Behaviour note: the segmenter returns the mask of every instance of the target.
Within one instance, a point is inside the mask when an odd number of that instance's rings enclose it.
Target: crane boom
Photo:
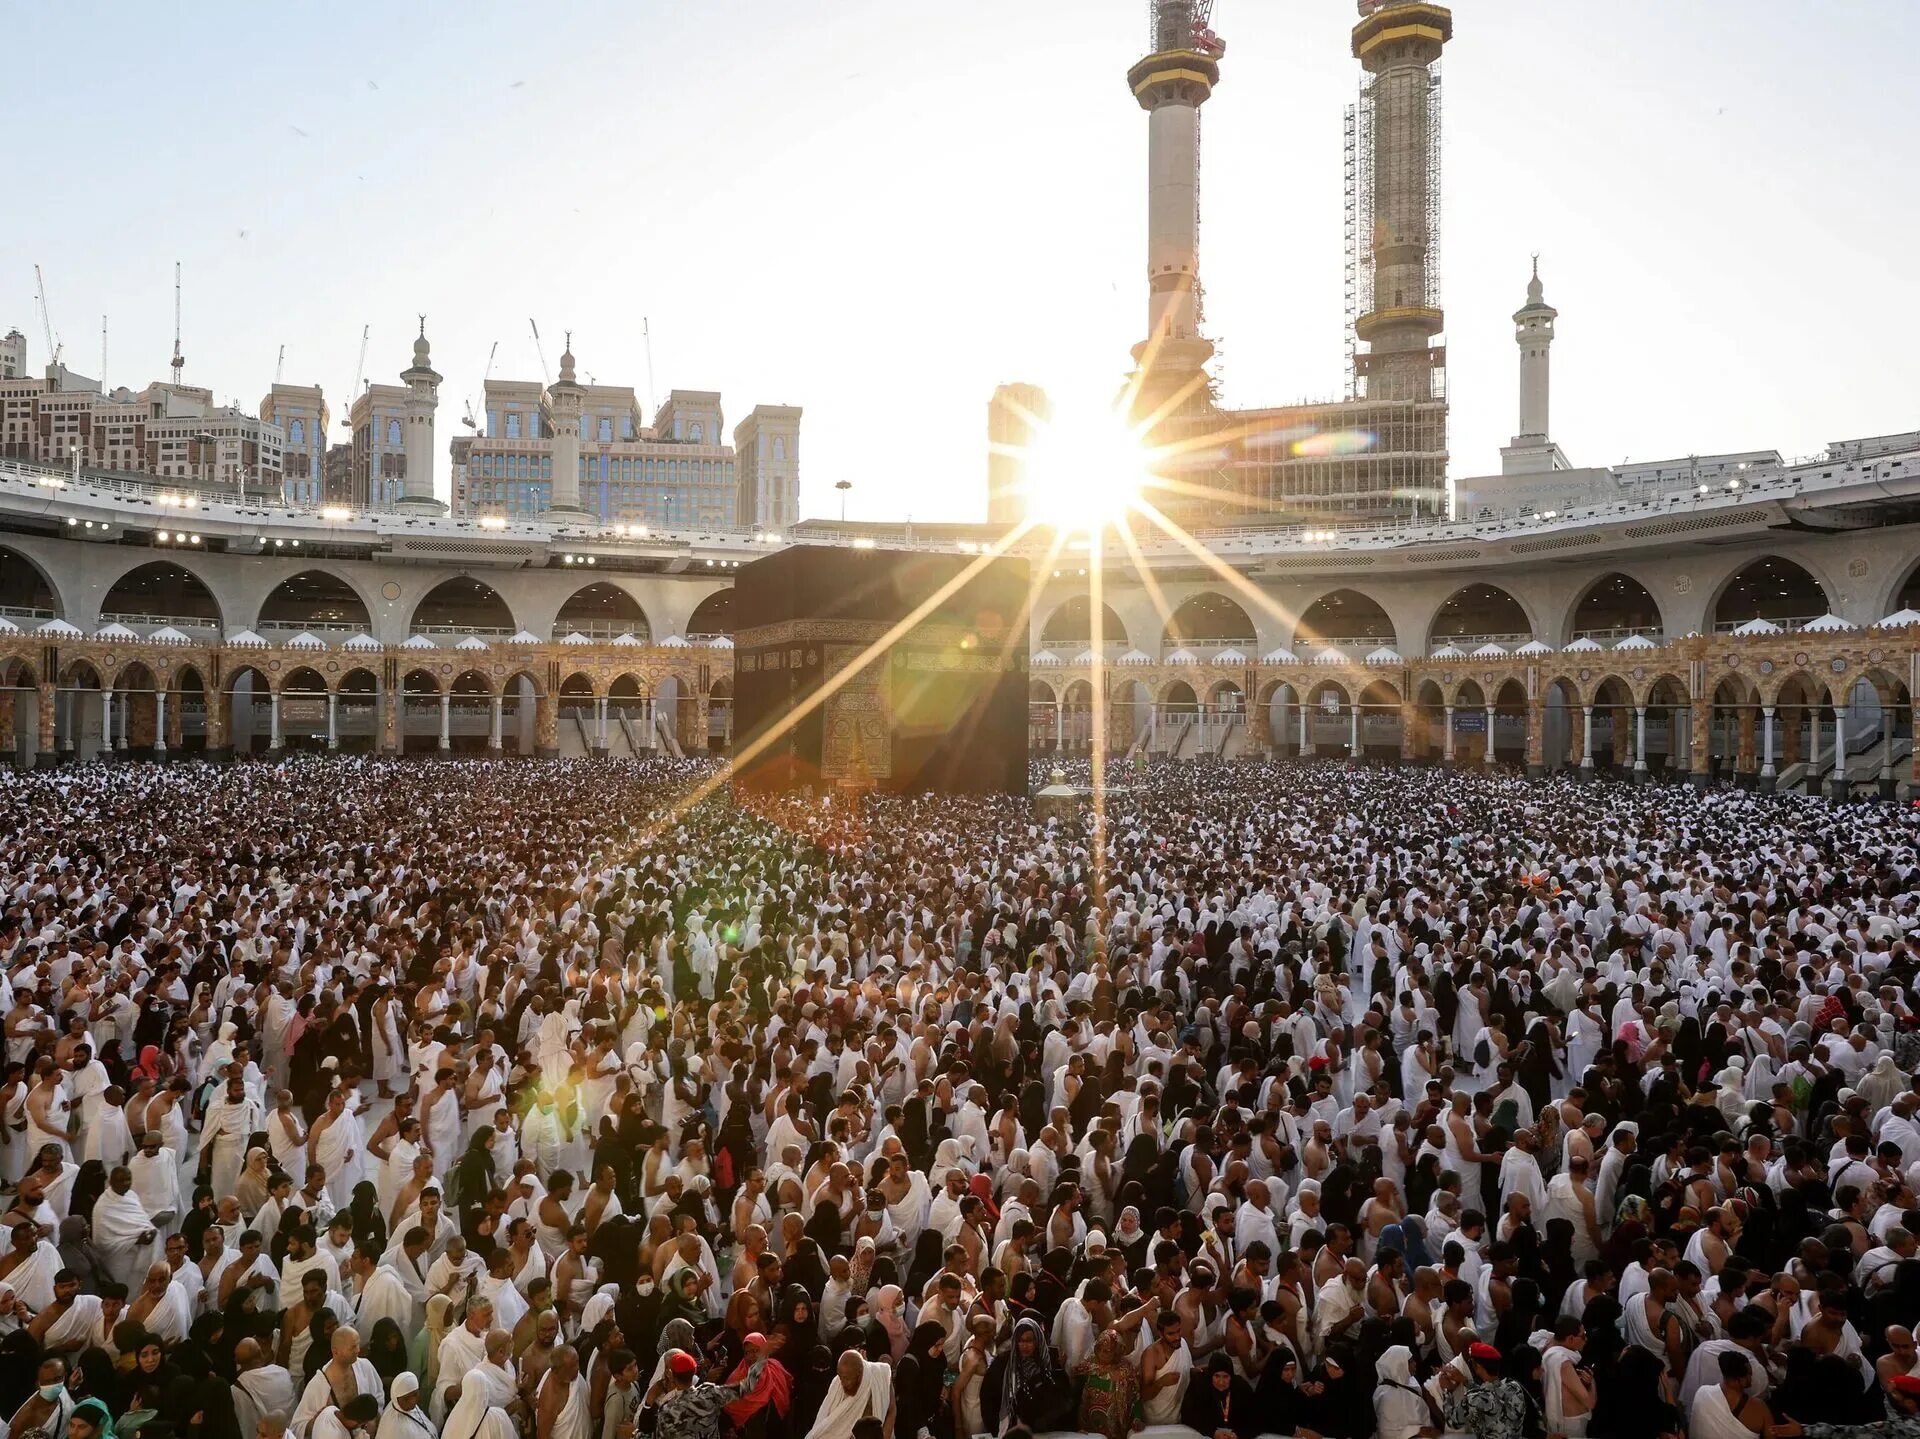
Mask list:
[[[281,344],[279,349],[274,380],[275,385],[281,383],[284,367],[285,344]]]
[[[542,367],[543,377],[543,384],[551,386],[551,378],[537,326],[537,322],[530,318],[530,326],[537,353]]]
[[[370,324],[363,326],[363,334],[356,369],[356,374],[352,389],[348,398],[347,410],[343,415],[343,422],[351,430],[352,421],[350,417],[351,407],[360,392],[370,332]]]
[[[181,349],[181,264],[176,260],[175,271],[175,301],[173,354],[170,362],[173,382],[176,386],[182,383],[184,359]]]
[[[34,267],[36,279],[37,300],[43,324],[43,330],[49,353],[49,365],[59,363],[61,348],[52,325],[43,274],[41,267],[37,262]]]
[[[497,352],[498,344],[497,340],[491,345],[488,362],[483,373],[482,390],[482,405],[484,409],[484,394],[485,386],[489,381]],[[466,413],[463,421],[467,428],[479,431],[481,427],[471,399],[466,403]]]

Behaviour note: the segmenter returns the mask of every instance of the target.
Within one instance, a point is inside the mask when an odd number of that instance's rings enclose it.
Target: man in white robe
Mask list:
[[[142,1290],[133,1297],[126,1312],[127,1319],[139,1322],[144,1329],[170,1346],[186,1338],[193,1317],[193,1306],[186,1287],[163,1262],[150,1267]],[[193,1265],[187,1264],[184,1271],[197,1275]]]
[[[560,1344],[553,1351],[551,1361],[536,1396],[535,1405],[539,1433],[543,1439],[591,1439],[591,1418],[587,1380],[581,1372],[578,1352],[570,1344]]]
[[[0,1276],[28,1308],[36,1313],[54,1302],[54,1276],[65,1266],[58,1250],[51,1242],[38,1238],[35,1226],[23,1223],[12,1230],[12,1247],[6,1256],[0,1258]]]
[[[413,1292],[391,1265],[383,1261],[376,1265],[367,1259],[355,1257],[356,1278],[362,1266],[367,1267],[357,1295],[357,1324],[369,1333],[381,1318],[393,1318],[404,1334],[410,1335],[417,1331],[424,1316],[424,1298],[416,1299]]]
[[[859,1352],[850,1350],[840,1356],[835,1381],[828,1385],[827,1392],[804,1439],[852,1439],[854,1425],[863,1418],[886,1420],[892,1408],[892,1370],[888,1364],[866,1361]]]
[[[381,1161],[375,1180],[380,1215],[391,1216],[393,1203],[413,1174],[414,1166],[421,1152],[419,1122],[410,1116],[401,1122],[397,1136],[390,1141],[385,1159]]]
[[[224,1098],[209,1104],[197,1148],[204,1159],[211,1148],[211,1187],[216,1196],[232,1194],[242,1165],[246,1146],[251,1135],[263,1127],[264,1117],[259,1108],[247,1095],[244,1080],[236,1074],[226,1081]]]
[[[443,1422],[454,1402],[453,1396],[461,1389],[463,1377],[485,1363],[487,1352],[487,1337],[496,1325],[492,1300],[476,1297],[469,1307],[463,1323],[448,1331],[440,1342],[437,1376],[429,1410],[430,1416],[436,1424]]]
[[[158,1130],[150,1130],[142,1136],[140,1149],[128,1163],[132,1186],[152,1225],[164,1235],[173,1233],[182,1212],[177,1158],[162,1148],[163,1136]]]
[[[116,1166],[110,1173],[108,1185],[95,1204],[91,1218],[92,1238],[111,1276],[134,1291],[159,1255],[160,1234],[144,1203],[134,1189],[130,1167]]]
[[[266,1348],[255,1338],[242,1339],[235,1349],[236,1375],[231,1391],[239,1433],[243,1439],[254,1433],[260,1419],[268,1415],[285,1416],[292,1412],[298,1396],[292,1376],[286,1367],[270,1362]]]
[[[109,1085],[105,1089],[98,1106],[83,1134],[80,1153],[81,1161],[98,1160],[108,1168],[126,1163],[133,1152],[133,1145],[125,1116],[124,1094],[119,1086]]]
[[[497,1328],[487,1335],[488,1360],[461,1377],[458,1401],[449,1413],[441,1429],[442,1439],[518,1439],[517,1430],[505,1407],[516,1397],[516,1380],[510,1369],[511,1334]]]

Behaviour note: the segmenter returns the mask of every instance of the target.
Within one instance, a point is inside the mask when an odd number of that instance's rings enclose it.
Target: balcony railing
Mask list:
[[[220,634],[220,620],[209,617],[191,617],[140,612],[114,612],[102,611],[99,617],[101,626],[120,624],[144,636],[156,630],[170,627],[191,635],[219,638]]]
[[[573,632],[593,639],[612,639],[624,634],[632,634],[643,643],[650,643],[650,629],[644,617],[628,620],[615,619],[581,620],[557,620],[552,629],[552,638],[557,642]]]

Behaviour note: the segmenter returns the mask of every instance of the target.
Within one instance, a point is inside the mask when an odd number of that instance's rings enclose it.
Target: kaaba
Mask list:
[[[762,791],[816,787],[947,793],[1024,793],[1027,787],[1029,566],[1025,560],[854,548],[797,546],[752,562],[737,572],[734,591],[736,785]]]

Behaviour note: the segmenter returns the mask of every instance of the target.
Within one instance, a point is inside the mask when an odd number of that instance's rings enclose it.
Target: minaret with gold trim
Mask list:
[[[1225,50],[1211,34],[1193,0],[1155,0],[1153,52],[1132,66],[1127,77],[1132,93],[1149,116],[1149,202],[1148,217],[1149,337],[1132,351],[1136,364],[1134,412],[1141,417],[1158,411],[1177,395],[1186,394],[1179,409],[1207,402],[1204,366],[1213,353],[1213,345],[1198,333],[1198,259],[1199,109],[1220,79],[1219,55]]]
[[[1368,399],[1426,400],[1433,397],[1433,341],[1445,326],[1430,265],[1437,221],[1438,176],[1435,171],[1433,67],[1453,33],[1451,11],[1425,0],[1359,0],[1360,19],[1352,33],[1352,52],[1370,78],[1372,199],[1371,214],[1359,218],[1371,227],[1372,306],[1356,320],[1356,337],[1370,347],[1364,362]]]

